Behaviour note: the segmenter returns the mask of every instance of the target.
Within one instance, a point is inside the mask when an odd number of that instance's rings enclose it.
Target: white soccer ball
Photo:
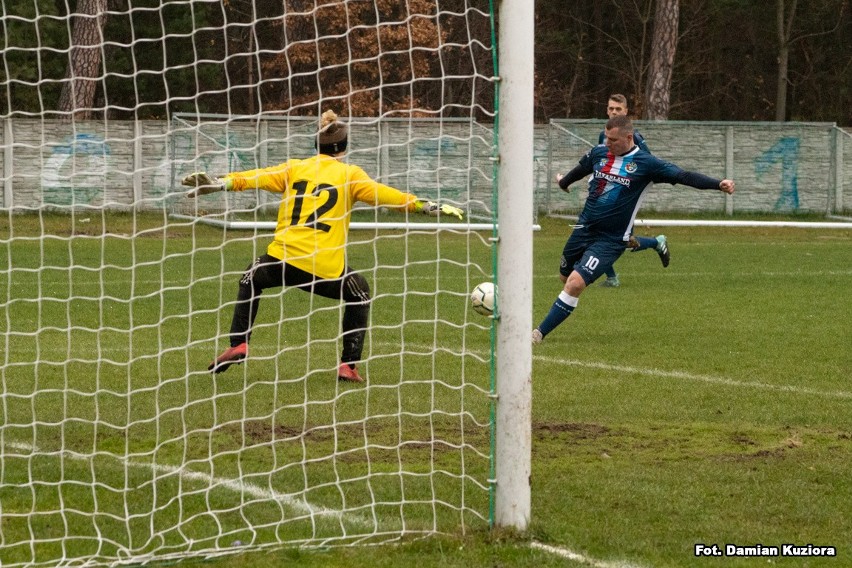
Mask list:
[[[487,316],[493,315],[495,306],[495,298],[497,291],[496,286],[491,282],[484,282],[477,285],[473,290],[471,294],[470,299],[473,309],[478,313]]]

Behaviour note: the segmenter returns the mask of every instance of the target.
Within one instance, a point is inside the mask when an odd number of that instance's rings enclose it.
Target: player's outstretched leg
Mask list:
[[[578,298],[570,295],[563,290],[559,295],[552,306],[548,314],[540,324],[532,332],[532,342],[535,346],[543,341],[544,337],[569,317],[578,304]]]
[[[630,236],[630,248],[631,252],[636,252],[653,249],[657,252],[664,267],[668,267],[670,260],[670,255],[667,243],[666,235],[659,235],[654,238],[650,237]]]
[[[637,252],[645,250],[654,249],[658,246],[658,242],[656,238],[652,237],[635,236],[631,236],[629,247],[631,252]]]
[[[356,369],[356,362],[361,360],[365,337],[369,320],[371,298],[369,284],[361,274],[354,272],[348,272],[344,277],[342,284],[342,295],[345,305],[342,323],[343,348],[341,360],[338,370],[338,380],[360,383],[365,382]]]
[[[230,347],[221,354],[208,366],[208,370],[218,374],[228,369],[231,365],[241,363],[247,358],[249,341],[251,336],[251,329],[257,315],[261,294],[264,289],[283,285],[281,261],[268,255],[262,255],[249,264],[240,280],[230,333]]]

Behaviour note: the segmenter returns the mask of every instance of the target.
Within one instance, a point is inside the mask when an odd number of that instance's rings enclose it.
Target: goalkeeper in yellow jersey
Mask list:
[[[368,323],[371,297],[367,280],[348,266],[346,260],[346,246],[352,208],[355,201],[398,209],[402,212],[419,212],[434,216],[445,215],[463,218],[463,211],[447,204],[439,205],[374,181],[358,166],[339,161],[347,149],[348,128],[331,110],[322,114],[316,143],[319,154],[307,159],[292,159],[273,167],[233,173],[220,177],[214,177],[202,172],[190,174],[181,183],[192,188],[186,195],[191,198],[218,191],[241,191],[249,189],[261,189],[282,195],[274,238],[263,255],[254,260],[241,278],[230,333],[230,346],[212,362],[208,369],[218,374],[247,357],[252,325],[256,317],[261,293],[264,289],[283,286],[294,286],[321,296],[346,302],[342,322],[343,349],[338,372],[338,380],[364,382],[355,365],[361,358]]]

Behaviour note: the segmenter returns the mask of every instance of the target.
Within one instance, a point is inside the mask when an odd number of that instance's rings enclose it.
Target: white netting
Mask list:
[[[74,15],[50,1],[3,2],[4,47],[0,58],[3,212],[0,222],[0,401],[0,566],[124,563],[229,553],[247,547],[372,543],[487,526],[490,520],[492,389],[490,321],[471,310],[467,291],[493,276],[490,232],[471,232],[467,225],[351,232],[348,263],[366,276],[374,299],[361,369],[366,385],[337,383],[342,305],[295,289],[272,288],[263,295],[247,362],[213,377],[206,366],[225,348],[239,279],[249,261],[266,251],[277,209],[276,196],[252,192],[185,199],[177,180],[193,170],[220,173],[276,164],[312,154],[318,113],[331,107],[352,124],[349,160],[383,183],[429,198],[455,202],[476,222],[493,223],[493,49],[488,1],[207,1],[125,2],[78,0]],[[357,209],[353,220],[375,224],[407,218],[382,209]],[[255,222],[250,231],[232,231],[201,220]]]

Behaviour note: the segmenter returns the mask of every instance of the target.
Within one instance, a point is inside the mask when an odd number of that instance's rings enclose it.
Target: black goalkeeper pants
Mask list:
[[[368,282],[363,276],[346,268],[342,276],[336,279],[321,279],[311,274],[264,253],[247,267],[246,271],[240,280],[237,299],[230,332],[230,345],[235,346],[249,341],[252,329],[258,310],[261,294],[264,289],[283,286],[296,287],[319,296],[345,301],[345,306],[342,321],[343,347],[341,362],[354,363],[361,359],[369,316],[371,298]]]

